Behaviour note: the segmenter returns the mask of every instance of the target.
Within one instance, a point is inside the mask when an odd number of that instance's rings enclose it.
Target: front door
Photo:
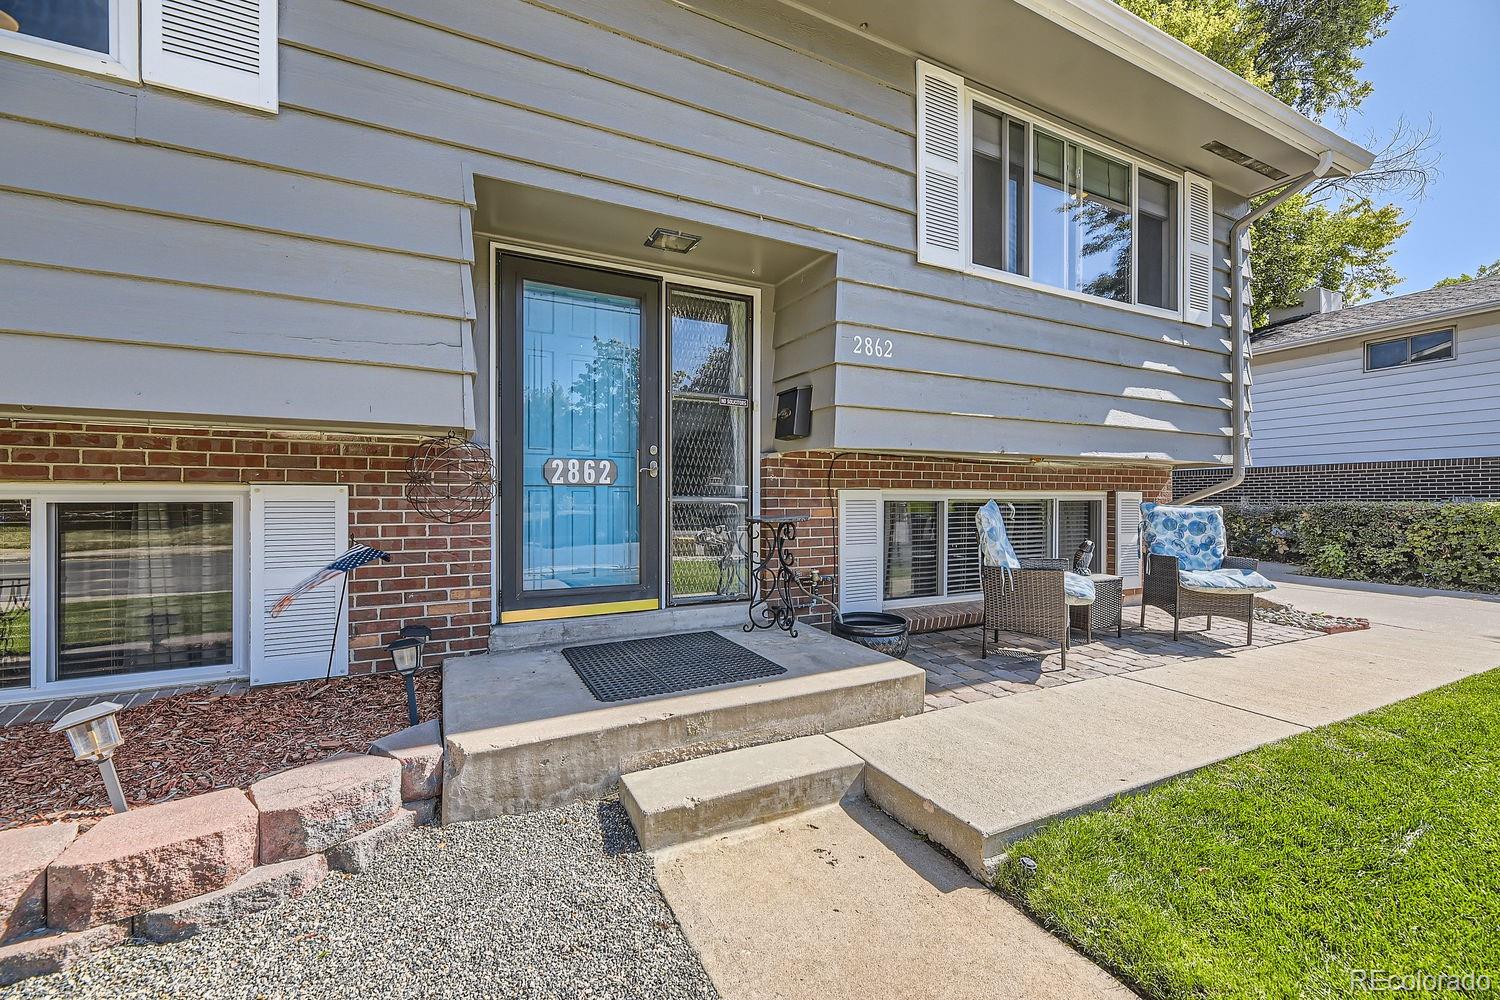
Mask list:
[[[508,255],[501,258],[499,348],[501,411],[502,622],[651,609],[659,606],[661,447],[659,432],[660,291],[656,281],[595,269]]]

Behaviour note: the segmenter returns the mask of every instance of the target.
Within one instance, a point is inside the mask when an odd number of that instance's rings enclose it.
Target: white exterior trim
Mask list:
[[[1183,169],[1096,136],[1043,111],[995,96],[965,79],[961,94],[963,105],[963,224],[966,235],[970,227],[973,209],[972,172],[969,165],[972,158],[972,105],[977,104],[1024,121],[1028,138],[1027,178],[1034,169],[1035,128],[1041,127],[1044,132],[1127,162],[1131,171],[1131,194],[1132,270],[1130,284],[1132,297],[1139,293],[1135,274],[1139,258],[1138,221],[1138,174],[1142,168],[1174,182],[1177,188],[1177,250],[1179,265],[1176,278],[1178,309],[1169,309],[1133,302],[1124,302],[1041,282],[1027,276],[974,263],[971,238],[963,241],[963,262],[957,269],[963,273],[1073,300],[1177,322],[1189,322],[1187,306],[1186,255],[1187,174]],[[1034,262],[1032,243],[1036,217],[1028,199],[1026,234],[1028,267]]]
[[[0,51],[38,62],[48,63],[83,72],[139,83],[140,26],[139,0],[110,0],[111,14],[111,52],[105,53],[9,31],[0,32]]]
[[[1073,500],[1090,501],[1099,503],[1101,539],[1094,539],[1096,557],[1102,565],[1107,565],[1107,552],[1101,547],[1107,544],[1113,519],[1108,500],[1108,491],[1026,490],[943,489],[937,488],[904,489],[845,488],[837,490],[840,507],[846,494],[876,494],[882,511],[879,520],[883,531],[885,503],[889,501],[932,501],[993,499],[999,502],[1044,500],[1050,502],[1049,524],[1055,528],[1058,516],[1057,502]],[[982,595],[979,590],[959,593],[943,593],[934,596],[881,600],[880,610],[911,608],[979,599]],[[948,571],[947,520],[945,512],[939,526],[938,577],[941,586],[946,586]],[[840,587],[844,576],[844,552],[841,537],[836,539]],[[883,534],[880,543],[880,575],[883,594],[885,572]],[[1057,550],[1057,536],[1054,530],[1048,554],[1053,558],[1063,557]]]
[[[32,642],[30,686],[0,689],[0,705],[68,696],[172,687],[249,677],[248,644],[249,561],[248,486],[211,486],[160,484],[130,484],[64,485],[44,483],[35,485],[13,484],[0,486],[0,499],[28,499],[34,501],[31,530],[31,586],[30,619]],[[233,662],[206,667],[58,681],[49,679],[52,672],[52,589],[54,572],[49,505],[60,503],[95,503],[116,500],[159,500],[168,502],[229,501],[234,504],[232,627]]]

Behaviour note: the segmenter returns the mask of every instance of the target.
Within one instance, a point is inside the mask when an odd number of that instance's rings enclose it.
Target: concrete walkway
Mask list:
[[[903,827],[922,831],[981,876],[1013,840],[1047,819],[1095,805],[1262,745],[1500,666],[1500,602],[1471,595],[1347,585],[1282,575],[1281,595],[1298,607],[1372,619],[1372,629],[1264,648],[1254,648],[992,700],[830,734],[865,761],[865,792],[889,817],[860,802],[673,849],[658,858],[659,882],[724,998],[912,996],[1103,997],[1128,993]]]
[[[1381,625],[1369,629],[1274,647],[1242,649],[1214,657],[1068,685],[831,734],[866,762],[866,793],[887,812],[945,846],[979,876],[991,867],[1009,844],[1047,819],[1107,803],[1113,798],[1316,726],[1346,718],[1500,665],[1500,644],[1477,635]]]
[[[657,881],[724,1000],[866,1000],[883,997],[911,1000],[1119,1000],[1131,992],[868,803],[859,800],[674,849],[657,856]]]

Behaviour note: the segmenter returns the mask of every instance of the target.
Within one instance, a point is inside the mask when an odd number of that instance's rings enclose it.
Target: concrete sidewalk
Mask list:
[[[1272,563],[1261,563],[1260,571],[1279,585],[1274,598],[1297,607],[1343,616],[1362,617],[1386,626],[1451,635],[1466,635],[1500,644],[1500,596],[1329,579],[1297,574],[1296,567]]]
[[[938,841],[981,878],[1012,842],[1048,819],[1109,803],[1111,799],[1323,724],[1352,716],[1500,665],[1500,645],[1475,636],[1378,625],[1367,630],[1268,648],[1252,648],[1119,676],[1103,678],[830,734],[866,762],[865,787],[871,799],[906,825]]]
[[[968,875],[961,868],[869,804],[858,800],[666,851],[657,856],[657,881],[724,1000],[863,1000],[886,997],[914,1000],[1123,1000],[1133,993]]]
[[[1276,646],[1223,651],[1218,655],[991,700],[830,734],[865,761],[865,792],[883,813],[862,800],[672,849],[658,856],[659,883],[725,1000],[867,996],[1092,998],[1128,996],[1130,991],[1047,933],[905,828],[923,832],[982,878],[1014,838],[1061,814],[1106,804],[1112,799],[1280,739],[1500,666],[1500,603],[1469,595],[1364,591],[1330,582],[1288,578],[1280,593],[1300,608],[1370,618],[1373,628]]]

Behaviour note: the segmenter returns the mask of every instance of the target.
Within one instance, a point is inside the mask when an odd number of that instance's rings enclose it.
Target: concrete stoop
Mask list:
[[[758,746],[922,713],[926,672],[805,626],[797,637],[727,628],[718,633],[781,665],[786,672],[770,678],[624,702],[602,704],[585,689],[556,646],[453,659],[444,666],[444,706],[446,752],[442,805],[445,824],[527,812],[614,794],[623,775]]]
[[[863,760],[825,735],[814,735],[720,754],[621,776],[621,798],[644,850],[652,851],[778,819],[860,795]]]

